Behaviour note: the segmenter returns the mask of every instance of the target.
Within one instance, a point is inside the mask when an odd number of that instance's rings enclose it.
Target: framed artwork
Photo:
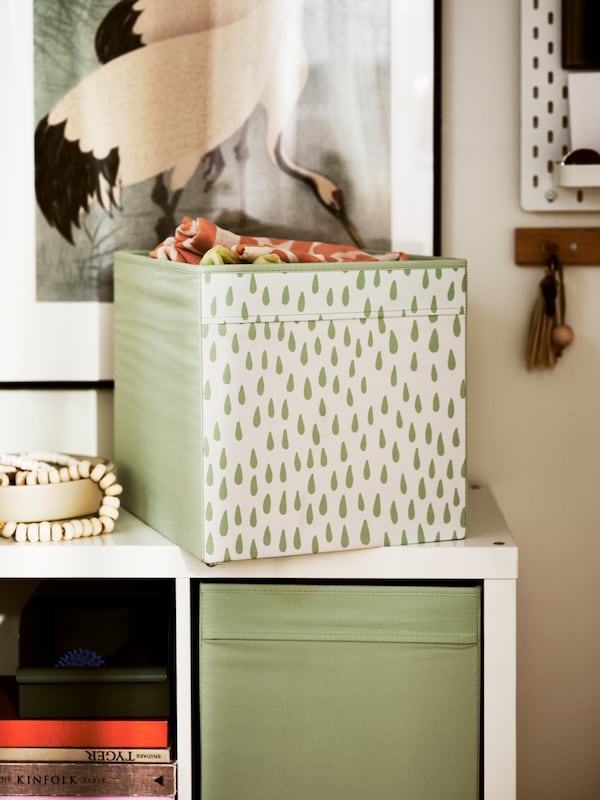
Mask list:
[[[0,265],[0,383],[99,382],[112,380],[112,260],[115,249],[149,250],[173,232],[184,216],[204,216],[235,232],[356,244],[362,248],[437,255],[438,217],[438,177],[436,59],[438,36],[436,0],[180,0],[6,0],[1,6],[0,82],[6,120],[0,131],[0,165],[5,182],[0,198],[0,223],[6,254]]]

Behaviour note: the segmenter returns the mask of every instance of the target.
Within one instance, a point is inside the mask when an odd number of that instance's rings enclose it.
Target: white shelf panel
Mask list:
[[[469,491],[467,536],[464,540],[369,549],[236,562],[209,567],[124,510],[119,517],[115,531],[98,537],[52,543],[17,543],[12,540],[0,540],[0,578],[113,578],[126,577],[163,578],[260,579],[274,578],[285,579],[514,579],[518,575],[517,549],[495,500],[487,486]]]

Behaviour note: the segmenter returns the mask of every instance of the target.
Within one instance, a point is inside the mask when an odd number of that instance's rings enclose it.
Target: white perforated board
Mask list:
[[[561,67],[561,0],[521,0],[521,207],[528,211],[600,211],[600,188],[566,188],[557,185],[554,179],[557,164],[570,149],[568,94],[568,72]]]

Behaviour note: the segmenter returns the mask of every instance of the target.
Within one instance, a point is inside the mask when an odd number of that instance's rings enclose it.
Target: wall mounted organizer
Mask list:
[[[522,0],[521,5],[521,207],[528,211],[600,211],[600,180],[596,183],[597,164],[583,171],[580,165],[569,166],[559,164],[570,151],[568,91],[568,71],[561,66],[561,0]]]

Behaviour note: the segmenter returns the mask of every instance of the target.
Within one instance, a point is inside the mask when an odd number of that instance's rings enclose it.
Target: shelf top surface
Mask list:
[[[96,537],[53,543],[18,543],[12,540],[0,539],[0,578],[92,577],[250,579],[380,579],[384,580],[429,579],[439,580],[516,579],[518,571],[518,550],[492,492],[486,486],[471,486],[469,491],[467,536],[462,540],[294,556],[235,562],[209,567],[123,509],[114,532]]]

